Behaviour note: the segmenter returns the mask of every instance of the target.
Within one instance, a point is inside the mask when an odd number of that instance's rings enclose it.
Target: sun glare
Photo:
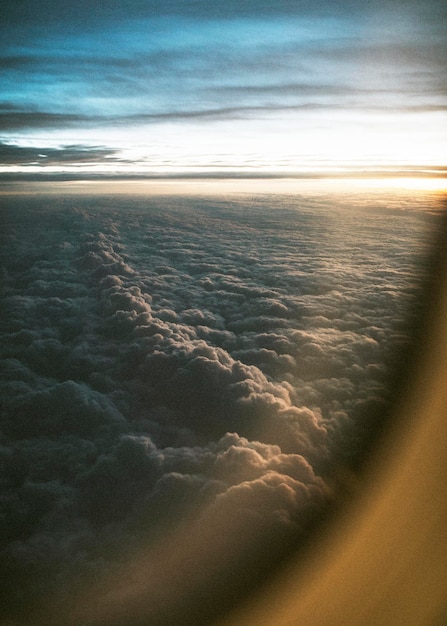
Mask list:
[[[203,195],[252,193],[263,194],[303,194],[308,193],[318,195],[334,192],[347,193],[358,192],[363,193],[392,191],[398,194],[407,192],[424,193],[447,193],[447,178],[400,177],[356,178],[340,176],[336,177],[282,178],[255,177],[251,178],[199,178],[153,178],[130,179],[120,178],[92,180],[78,180],[4,182],[0,190],[0,194],[19,194],[32,193],[74,195],[82,194],[143,195]]]
[[[360,179],[349,181],[354,185],[362,188],[385,189],[407,190],[424,191],[432,191],[447,192],[447,178],[401,177],[392,178]]]

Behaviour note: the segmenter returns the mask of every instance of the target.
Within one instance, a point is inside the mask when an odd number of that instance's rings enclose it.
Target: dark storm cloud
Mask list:
[[[418,280],[414,265],[425,249],[419,221],[433,219],[419,212],[383,210],[373,200],[359,223],[357,206],[316,203],[267,197],[254,202],[175,198],[153,201],[97,197],[95,202],[86,198],[8,200],[2,212],[2,370],[3,436],[0,454],[3,470],[2,493],[5,514],[2,520],[4,605],[19,621],[43,597],[56,593],[77,603],[76,584],[115,573],[119,560],[129,558],[166,528],[198,511],[200,533],[222,535],[221,527],[234,528],[235,536],[263,536],[275,555],[306,533],[313,518],[330,501],[331,466],[338,457],[349,463],[362,447],[362,440],[382,411],[392,353],[407,342],[404,320]],[[165,563],[154,558],[157,575],[163,579]],[[250,561],[243,545],[234,562]]]

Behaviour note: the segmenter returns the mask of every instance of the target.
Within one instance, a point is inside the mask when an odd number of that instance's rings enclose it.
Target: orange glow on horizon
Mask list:
[[[187,195],[246,193],[308,193],[315,194],[333,192],[360,192],[370,193],[388,191],[402,193],[414,191],[419,192],[447,193],[447,177],[393,177],[386,176],[374,178],[325,177],[317,178],[220,178],[205,177],[201,178],[121,179],[112,179],[52,181],[45,180],[37,181],[7,181],[0,184],[0,194],[21,194],[32,193],[55,194],[90,194]]]

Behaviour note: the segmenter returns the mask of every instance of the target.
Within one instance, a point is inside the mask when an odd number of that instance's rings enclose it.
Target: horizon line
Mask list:
[[[0,183],[41,182],[74,182],[149,181],[166,181],[177,180],[181,181],[214,180],[319,180],[357,180],[414,178],[421,179],[447,179],[447,166],[436,165],[420,168],[413,166],[396,169],[354,170],[331,170],[307,172],[250,172],[238,170],[229,171],[197,172],[133,173],[120,173],[70,172],[0,172]]]

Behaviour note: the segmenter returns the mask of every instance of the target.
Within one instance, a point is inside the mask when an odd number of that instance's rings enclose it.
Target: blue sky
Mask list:
[[[446,12],[442,2],[371,2],[365,7],[361,2],[227,2],[222,7],[208,1],[99,2],[94,6],[82,0],[66,2],[24,0],[5,3],[0,52],[1,81],[0,106],[0,171],[12,174],[24,172],[81,175],[283,175],[362,171],[431,171],[446,165],[446,69],[447,45],[444,33]]]

